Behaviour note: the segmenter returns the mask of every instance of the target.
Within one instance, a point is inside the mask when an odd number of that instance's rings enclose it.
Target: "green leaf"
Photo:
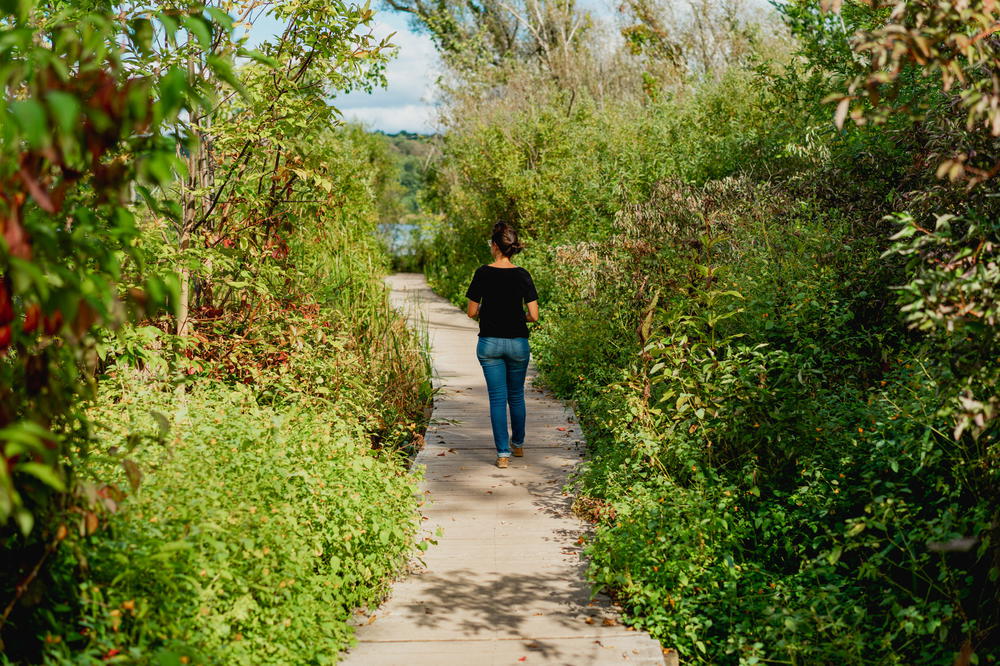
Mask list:
[[[37,478],[44,483],[54,489],[61,492],[65,492],[66,488],[64,481],[61,479],[57,471],[50,466],[35,462],[26,462],[15,467],[17,471],[29,474]]]
[[[50,283],[48,278],[35,262],[31,262],[17,257],[8,257],[11,266],[14,270],[14,278],[16,282],[20,283],[24,282],[29,284],[38,291],[39,296],[42,300],[46,300],[49,296],[50,292]]]
[[[9,443],[17,444],[24,448],[19,450],[28,450],[43,453],[46,449],[43,442],[44,436],[30,431],[26,426],[28,424],[18,424],[6,428],[0,429],[0,440]],[[5,447],[5,455],[9,456],[13,453],[7,453],[7,447]]]
[[[36,148],[45,146],[48,142],[48,130],[45,110],[41,103],[33,99],[12,101],[9,106],[17,124],[29,145]]]
[[[166,12],[159,12],[157,17],[163,27],[168,43],[175,43],[175,34],[179,27],[177,19]]]
[[[76,126],[80,115],[81,105],[78,99],[74,96],[68,93],[61,91],[52,91],[47,94],[46,98],[50,109],[58,127],[64,133],[71,133]]]
[[[159,553],[170,553],[193,548],[193,546],[190,542],[183,540],[179,540],[163,544],[159,549]]]
[[[7,14],[16,15],[18,21],[22,22],[26,21],[35,3],[30,0],[0,0],[0,10]]]
[[[130,36],[138,51],[144,54],[151,54],[154,31],[152,23],[149,19],[140,17],[129,20],[129,25],[131,32]]]
[[[181,666],[183,663],[180,655],[170,650],[162,649],[156,654],[156,664],[159,666]]]
[[[842,554],[842,546],[838,545],[839,546],[834,547],[827,556],[827,559],[830,565],[834,565],[840,558]]]
[[[240,57],[246,57],[272,68],[277,68],[279,64],[278,60],[271,56],[267,55],[256,49],[240,49],[237,55]]]
[[[212,37],[211,24],[206,21],[203,17],[195,16],[186,16],[181,20],[184,26],[198,41],[201,47],[206,51],[210,50],[212,45]]]
[[[27,536],[32,530],[34,523],[34,517],[30,511],[22,507],[20,507],[14,511],[14,518],[20,528],[23,535]]]
[[[227,83],[231,86],[246,99],[248,95],[246,88],[238,77],[234,75],[231,64],[227,59],[212,55],[206,56],[206,62],[215,74],[223,81]]]
[[[151,410],[150,412],[157,424],[160,436],[164,437],[170,432],[171,428],[170,423],[166,416],[155,410]],[[151,327],[158,333],[159,333],[159,329]]]
[[[223,10],[213,7],[206,7],[205,10],[212,18],[217,23],[226,31],[231,30],[234,24],[234,20],[232,16]]]
[[[166,119],[173,117],[183,104],[186,90],[188,86],[186,73],[178,67],[173,67],[161,78],[159,89],[159,97],[160,117]]]

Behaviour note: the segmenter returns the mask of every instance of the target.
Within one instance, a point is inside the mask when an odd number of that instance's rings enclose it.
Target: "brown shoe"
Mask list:
[[[498,468],[503,469],[508,469],[508,458],[504,457],[498,457],[496,464]]]
[[[512,453],[514,457],[523,457],[524,453],[523,452],[523,447],[512,447]]]

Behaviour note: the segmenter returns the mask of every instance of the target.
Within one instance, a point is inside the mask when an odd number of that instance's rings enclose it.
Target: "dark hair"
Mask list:
[[[498,248],[504,256],[510,257],[525,249],[518,238],[518,234],[514,228],[505,222],[499,222],[494,225],[491,240]]]

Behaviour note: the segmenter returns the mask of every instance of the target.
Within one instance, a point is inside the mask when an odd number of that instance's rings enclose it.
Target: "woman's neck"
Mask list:
[[[514,267],[515,265],[511,262],[510,258],[502,255],[498,256],[494,255],[494,262],[490,265],[494,267]]]

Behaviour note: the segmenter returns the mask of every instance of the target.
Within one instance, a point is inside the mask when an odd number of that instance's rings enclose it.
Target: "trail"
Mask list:
[[[613,664],[665,664],[659,644],[643,632],[625,630],[606,597],[591,601],[577,540],[586,527],[570,512],[571,499],[561,489],[583,452],[582,435],[571,411],[559,401],[530,386],[535,369],[529,369],[525,457],[511,458],[508,470],[496,469],[484,379],[475,355],[477,324],[454,306],[431,292],[421,274],[399,274],[389,277],[393,305],[404,311],[415,326],[426,321],[438,393],[425,449],[418,454],[415,465],[427,468],[421,489],[427,502],[422,509],[424,530],[432,536],[439,526],[443,532],[406,579],[395,584],[390,599],[358,628],[359,644],[344,657],[350,666],[413,665],[567,664],[573,666]]]

